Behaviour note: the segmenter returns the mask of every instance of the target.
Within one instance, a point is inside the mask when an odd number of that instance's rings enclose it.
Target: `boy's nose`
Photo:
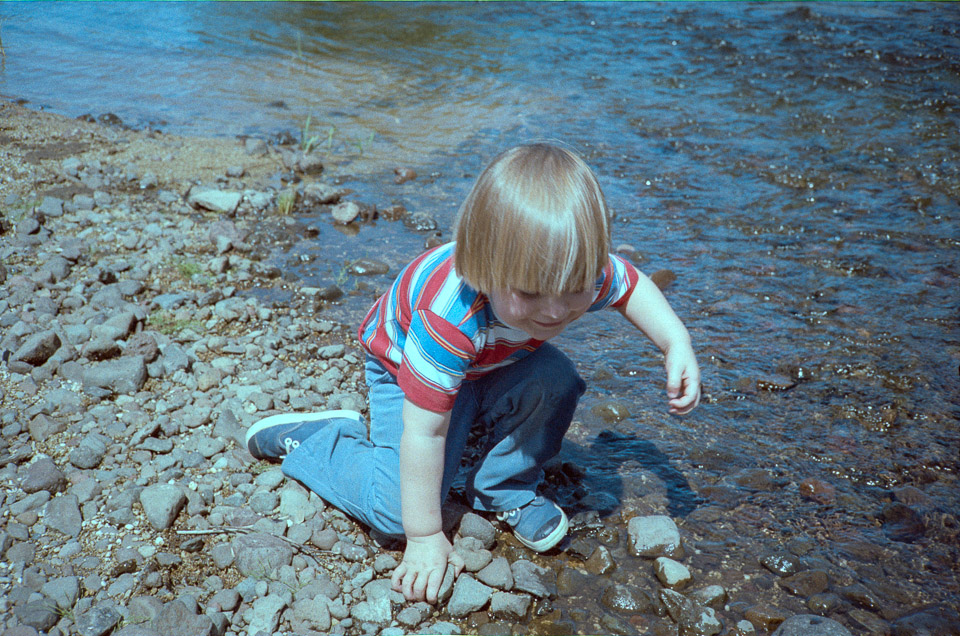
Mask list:
[[[546,316],[554,320],[559,320],[565,317],[566,313],[566,306],[559,297],[549,297],[545,298],[541,308],[542,313]]]

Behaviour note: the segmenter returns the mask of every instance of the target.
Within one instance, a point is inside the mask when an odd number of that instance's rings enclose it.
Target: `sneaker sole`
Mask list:
[[[567,534],[569,527],[568,519],[564,511],[560,508],[561,516],[561,520],[557,527],[546,537],[538,541],[529,541],[514,532],[515,538],[528,548],[537,552],[544,552],[556,546]]]
[[[319,421],[338,418],[352,419],[358,422],[362,420],[361,414],[355,411],[343,409],[311,413],[303,413],[281,414],[271,416],[258,421],[251,425],[248,429],[245,436],[245,443],[248,449],[251,438],[258,433],[272,427],[300,422]]]

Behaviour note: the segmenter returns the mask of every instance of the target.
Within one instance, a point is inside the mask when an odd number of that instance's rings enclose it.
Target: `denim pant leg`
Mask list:
[[[328,503],[369,526],[389,535],[403,536],[399,496],[399,441],[402,430],[402,411],[403,395],[392,376],[377,363],[368,362],[366,371],[370,403],[371,429],[369,439],[365,425],[351,420],[334,420],[304,441],[283,460],[282,467],[284,474],[300,481]],[[384,424],[393,421],[395,430]]]
[[[585,390],[585,385],[569,358],[551,344],[545,344],[522,360],[465,384],[458,398],[458,406],[463,402],[470,421],[462,420],[455,406],[449,436],[455,437],[471,426],[482,426],[487,432],[479,461],[467,475],[467,493],[474,508],[487,511],[503,511],[523,506],[535,497],[537,488],[543,478],[542,466],[559,452],[563,438],[571,422],[579,399]]]
[[[543,476],[542,465],[559,452],[562,439],[570,423],[579,398],[586,388],[569,359],[553,346],[546,343],[524,360],[497,370],[477,380],[465,382],[454,405],[447,437],[440,499],[445,500],[458,471],[471,428],[478,424],[490,432],[484,439],[483,458],[467,476],[467,491],[476,509],[494,511],[513,509],[531,501]],[[368,359],[366,369],[371,422],[369,440],[364,425],[348,419],[335,420],[307,439],[284,459],[281,470],[288,476],[297,479],[331,505],[387,535],[403,536],[400,496],[399,447],[403,429],[402,412],[404,396],[394,377],[375,360]]]

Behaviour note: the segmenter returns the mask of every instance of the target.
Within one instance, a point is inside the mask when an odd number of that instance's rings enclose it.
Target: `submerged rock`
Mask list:
[[[813,615],[796,615],[787,619],[774,631],[772,636],[852,636],[850,632],[841,624],[829,618]]]
[[[683,558],[683,549],[679,532],[675,522],[671,518],[660,515],[641,517],[634,517],[628,522],[629,545],[632,555],[653,558],[663,556],[674,558]]]

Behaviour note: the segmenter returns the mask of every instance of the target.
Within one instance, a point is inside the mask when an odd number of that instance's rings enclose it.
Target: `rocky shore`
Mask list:
[[[446,586],[441,604],[407,603],[388,584],[402,547],[381,540],[243,449],[243,432],[250,423],[275,412],[344,408],[366,412],[360,353],[352,325],[325,318],[323,308],[342,293],[333,279],[328,286],[306,287],[264,261],[279,243],[312,230],[297,217],[298,208],[328,213],[332,224],[362,223],[376,214],[376,206],[346,200],[315,154],[257,140],[186,139],[86,120],[72,120],[0,102],[0,353],[0,477],[4,485],[0,519],[0,634],[105,636],[309,634],[541,634],[590,633],[843,635],[851,632],[839,622],[794,609],[826,614],[843,604],[864,633],[958,633],[914,630],[958,625],[948,608],[886,616],[875,592],[825,566],[807,568],[796,555],[771,557],[762,566],[797,601],[784,610],[770,604],[738,604],[718,572],[705,573],[683,529],[662,513],[602,518],[593,510],[579,512],[563,556],[531,554],[490,521],[455,504],[450,507],[450,529],[468,572]],[[602,616],[568,609],[560,599],[584,596],[606,609]],[[576,466],[551,466],[554,481],[577,482]],[[635,567],[624,554],[644,564],[643,585],[623,571]],[[283,295],[283,303],[263,300],[266,288]]]

